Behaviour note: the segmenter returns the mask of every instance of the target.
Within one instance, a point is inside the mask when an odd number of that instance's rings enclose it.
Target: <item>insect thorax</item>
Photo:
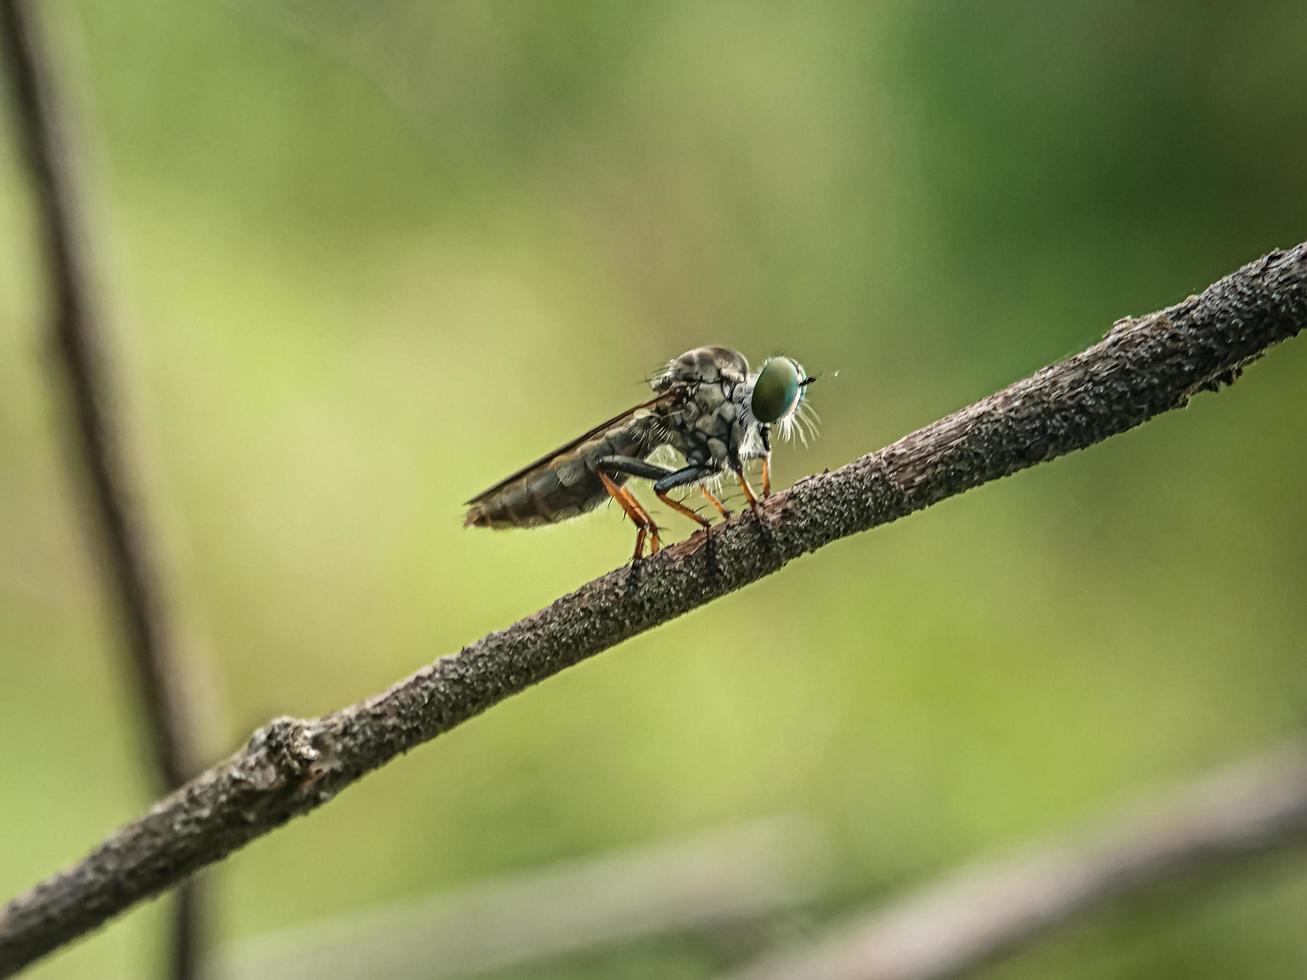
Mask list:
[[[687,463],[722,468],[738,457],[746,434],[742,425],[739,397],[747,380],[749,370],[747,360],[738,352],[722,347],[705,347],[687,352],[671,362],[664,373],[654,380],[654,390],[666,390],[676,384],[685,385],[687,397],[664,416],[667,442],[685,457]]]

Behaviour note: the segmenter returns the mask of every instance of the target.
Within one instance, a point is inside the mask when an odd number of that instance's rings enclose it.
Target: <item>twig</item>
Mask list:
[[[382,694],[318,719],[281,718],[255,732],[244,749],[198,777],[94,849],[83,861],[13,900],[0,915],[0,970],[18,968],[295,817],[320,806],[363,775],[548,676],[776,571],[791,560],[842,538],[892,521],[953,495],[1126,431],[1237,375],[1241,367],[1307,325],[1307,246],[1305,242],[1288,251],[1273,252],[1172,308],[1143,318],[1120,321],[1100,343],[838,470],[809,478],[767,501],[758,517],[746,512],[714,530],[713,563],[697,537],[664,550],[637,568],[613,571],[513,625],[424,668]]]
[[[736,974],[730,980],[939,980],[962,975],[1024,946],[1081,913],[1151,884],[1307,841],[1307,746],[1298,744],[1185,786],[1161,805],[1117,815],[1095,831],[955,873],[877,912],[806,950],[772,958]]]
[[[125,628],[125,644],[144,716],[148,739],[164,790],[177,787],[198,770],[172,630],[158,568],[145,526],[137,510],[123,432],[115,420],[111,375],[100,347],[108,318],[97,299],[93,262],[57,73],[35,13],[20,0],[0,0],[0,51],[14,99],[16,127],[32,180],[37,217],[48,274],[52,337],[72,405],[80,460],[90,478],[91,501],[104,548],[107,581],[115,596]],[[197,897],[190,887],[178,899],[175,921],[172,975],[182,980],[196,975]]]
[[[654,937],[754,922],[789,911],[814,898],[830,867],[824,843],[813,828],[795,818],[775,818],[684,841],[664,842],[475,883],[451,893],[324,920],[299,929],[243,941],[218,960],[214,975],[225,980],[315,980],[326,975],[336,980],[396,980],[418,976],[431,980],[470,976]]]

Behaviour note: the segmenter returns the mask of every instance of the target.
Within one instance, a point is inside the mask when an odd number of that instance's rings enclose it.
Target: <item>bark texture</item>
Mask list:
[[[744,586],[837,539],[887,523],[955,494],[1098,442],[1187,403],[1194,394],[1233,381],[1245,365],[1307,325],[1307,242],[1286,251],[1274,251],[1175,306],[1149,316],[1119,321],[1098,344],[837,470],[808,478],[765,502],[758,517],[746,512],[714,530],[711,550],[699,534],[633,567],[615,570],[516,623],[431,664],[377,696],[318,719],[277,719],[255,732],[243,749],[178,790],[95,848],[84,860],[13,900],[0,915],[0,971],[17,969],[291,819],[323,804],[362,775],[561,670]]]

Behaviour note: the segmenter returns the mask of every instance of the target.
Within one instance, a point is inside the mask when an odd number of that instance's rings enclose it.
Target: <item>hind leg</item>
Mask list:
[[[659,480],[673,473],[671,469],[633,457],[616,455],[599,458],[595,463],[596,471],[610,493],[640,530],[637,540],[637,560],[645,533],[651,537],[651,554],[655,553],[662,547],[656,523],[646,509],[629,489],[620,486],[609,475],[618,473],[650,480]]]
[[[647,535],[651,534],[651,554],[656,553],[661,546],[656,527],[646,511],[630,493],[620,486],[601,468],[596,471],[607,492],[618,503],[637,529],[637,534],[633,560],[638,562],[643,556],[643,547]]]

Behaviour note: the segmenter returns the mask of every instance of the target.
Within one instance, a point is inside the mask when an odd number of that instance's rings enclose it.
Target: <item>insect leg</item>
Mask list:
[[[668,494],[671,489],[694,483],[716,472],[713,468],[693,464],[673,472],[669,472],[654,484],[654,490],[659,499],[673,509],[694,521],[704,528],[712,526],[709,521],[684,504],[671,498]]]
[[[643,547],[647,532],[652,522],[641,506],[600,467],[596,472],[608,493],[622,508],[628,517],[637,526],[637,536],[634,555],[634,560],[639,561],[643,555]],[[651,549],[651,554],[657,551],[660,544],[655,527]]]
[[[758,526],[759,531],[768,548],[774,548],[774,536],[768,525],[767,521],[745,473],[742,462],[737,458],[731,461],[732,465]]]
[[[633,507],[642,515],[650,536],[650,554],[656,554],[661,548],[658,526],[649,513],[629,489],[621,488],[622,492]]]
[[[602,457],[595,462],[596,471],[611,495],[618,499],[627,513],[641,530],[640,539],[643,540],[644,530],[649,533],[651,540],[651,555],[662,548],[657,525],[644,507],[628,489],[618,486],[607,474],[619,472],[646,479],[655,480],[674,472],[667,468],[632,457],[616,455]]]
[[[686,505],[672,498],[665,492],[655,491],[659,499],[669,507],[694,521],[702,527],[707,528],[711,527],[711,522]]]
[[[713,476],[720,472],[720,467],[700,464],[690,464],[654,483],[654,491],[664,503],[698,523],[703,529],[703,543],[705,547],[709,571],[715,576],[718,570],[713,539],[713,526],[710,521],[682,503],[673,499],[668,495],[670,490],[676,487],[697,483],[705,478]],[[722,515],[724,520],[730,514],[717,498],[705,487],[701,486],[702,491]]]
[[[677,472],[667,467],[633,457],[617,455],[600,457],[595,463],[596,468],[611,473],[619,472],[632,476],[653,481],[661,480]]]
[[[737,462],[733,467],[739,482],[743,490],[750,508],[756,512],[758,507],[758,499],[751,486],[743,470],[743,466]]]
[[[768,456],[763,456],[761,467],[762,493],[764,499],[768,498],[771,494],[770,460]]]
[[[717,496],[706,486],[701,486],[700,489],[709,502],[718,512],[721,516],[723,520],[730,519],[731,513]]]

